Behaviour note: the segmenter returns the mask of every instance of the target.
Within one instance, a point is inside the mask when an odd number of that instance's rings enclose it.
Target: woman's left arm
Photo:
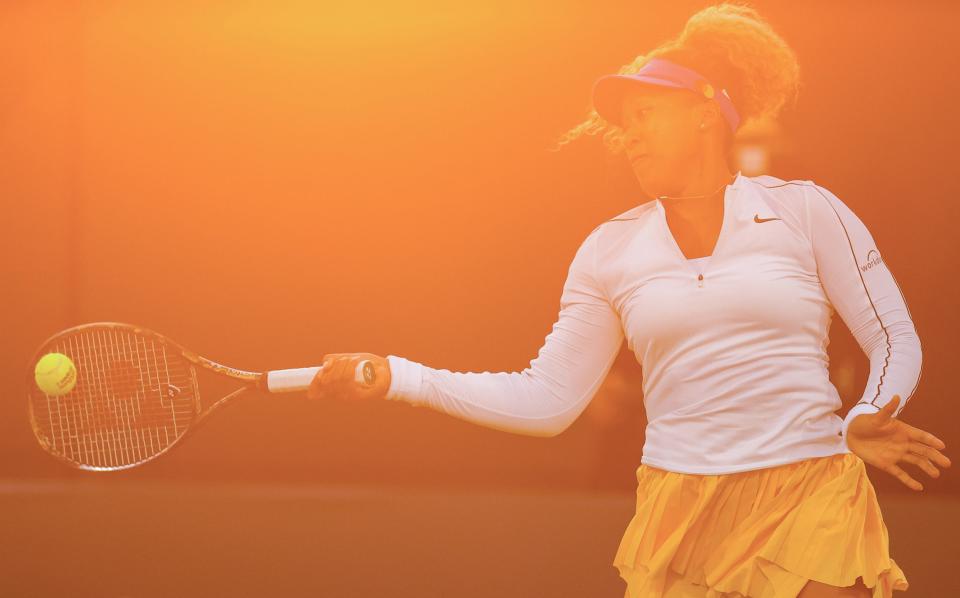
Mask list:
[[[860,218],[834,194],[808,180],[805,191],[808,234],[812,244],[821,283],[828,298],[847,326],[870,361],[870,371],[863,395],[845,416],[841,428],[842,435],[848,447],[865,461],[894,475],[909,487],[922,491],[922,486],[897,465],[898,460],[913,463],[935,478],[940,475],[934,464],[949,468],[951,462],[938,451],[946,446],[934,435],[905,423],[896,418],[916,391],[922,371],[922,349],[912,318],[898,284],[884,262],[876,242]]]

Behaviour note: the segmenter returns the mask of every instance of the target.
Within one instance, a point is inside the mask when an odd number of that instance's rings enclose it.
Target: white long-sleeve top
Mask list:
[[[921,376],[922,348],[903,295],[866,226],[838,197],[811,181],[786,181],[770,176],[745,177],[740,173],[725,190],[723,223],[713,254],[704,260],[687,260],[670,232],[661,200],[650,200],[598,225],[582,242],[570,266],[560,299],[559,316],[535,359],[521,372],[452,372],[388,354],[392,380],[386,398],[429,407],[484,426],[522,434],[552,436],[564,430],[583,412],[609,371],[624,338],[642,366],[644,403],[648,422],[641,462],[670,471],[700,474],[732,473],[847,452],[846,428],[855,415],[876,412],[899,393],[898,416],[913,394]],[[833,312],[838,312],[869,359],[871,372],[861,398],[843,419],[835,413],[843,404],[828,375],[828,333]]]

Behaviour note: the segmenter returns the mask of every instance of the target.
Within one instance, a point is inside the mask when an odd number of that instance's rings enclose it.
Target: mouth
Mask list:
[[[646,154],[642,154],[637,156],[632,157],[630,161],[631,161],[632,164],[636,164],[643,160],[647,158],[649,156]]]

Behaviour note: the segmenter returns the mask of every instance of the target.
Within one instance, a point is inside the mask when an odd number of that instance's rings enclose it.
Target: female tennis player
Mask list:
[[[729,168],[733,136],[744,119],[775,116],[797,94],[799,69],[794,53],[753,8],[725,3],[694,13],[679,36],[594,83],[590,118],[566,134],[562,141],[603,131],[608,148],[625,153],[644,193],[652,199],[595,226],[576,251],[561,293],[559,317],[536,358],[521,372],[450,372],[393,355],[329,354],[310,391],[310,396],[379,397],[429,407],[478,424],[517,433],[544,436],[558,435],[580,415],[601,385],[624,339],[642,365],[644,401],[648,422],[638,478],[636,509],[612,562],[626,583],[626,598],[735,596],[757,598],[860,596],[886,598],[909,587],[904,573],[889,554],[888,535],[865,462],[890,474],[915,491],[923,487],[898,465],[908,462],[935,478],[949,465],[942,440],[897,418],[919,385],[922,348],[903,296],[867,227],[842,200],[814,181],[745,176]],[[828,375],[828,330],[836,310],[870,360],[870,374],[862,397],[842,420],[835,412],[843,405]],[[375,387],[363,388],[353,381],[354,366],[362,359],[373,359],[383,377]]]

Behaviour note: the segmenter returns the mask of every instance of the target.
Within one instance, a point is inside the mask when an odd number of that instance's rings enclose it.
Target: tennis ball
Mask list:
[[[75,386],[77,379],[77,374],[75,366],[71,359],[66,355],[54,352],[44,355],[37,363],[35,367],[35,380],[39,388],[45,393],[52,396],[60,396],[69,393]]]

